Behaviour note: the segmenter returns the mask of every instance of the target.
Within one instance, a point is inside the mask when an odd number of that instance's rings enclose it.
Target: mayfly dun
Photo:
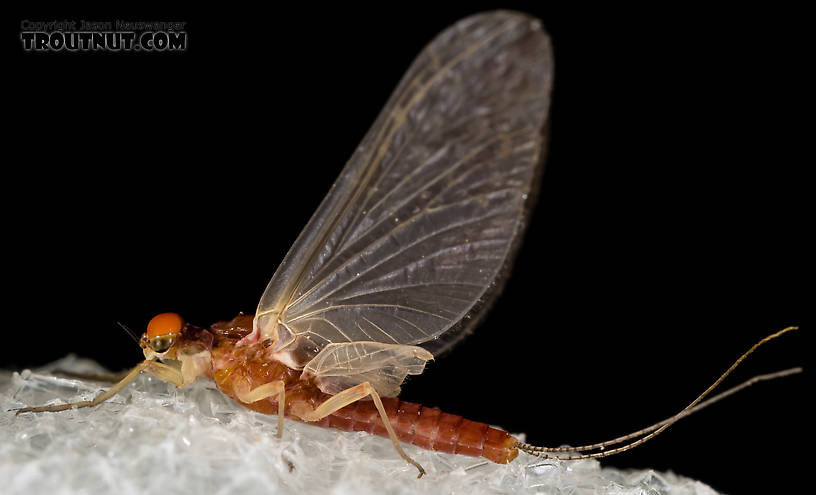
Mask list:
[[[574,459],[604,457],[640,445],[683,417],[757,381],[795,373],[798,369],[761,376],[711,398],[708,394],[757,346],[790,330],[786,328],[758,342],[682,412],[650,427],[609,441],[575,447],[546,448],[523,443],[502,430],[452,414],[396,399],[407,376],[421,374],[427,362],[455,345],[483,315],[497,295],[520,243],[542,170],[553,73],[553,56],[550,41],[538,20],[515,12],[492,12],[467,17],[441,33],[419,54],[327,195],[281,263],[262,296],[255,315],[244,315],[203,328],[185,321],[176,313],[163,313],[153,318],[139,341],[146,358],[109,390],[90,401],[20,409],[17,413],[54,411],[99,405],[144,371],[182,388],[202,376],[212,379],[222,392],[249,409],[276,416],[281,437],[284,417],[348,431],[362,431],[390,438],[399,455],[424,475],[423,467],[402,450],[401,442],[452,454],[483,457],[498,464],[510,462],[522,452],[543,457]]]

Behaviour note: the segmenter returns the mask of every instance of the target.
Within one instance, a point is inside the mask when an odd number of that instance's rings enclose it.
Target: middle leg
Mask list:
[[[250,390],[246,387],[236,386],[234,390],[238,399],[242,402],[247,403],[253,403],[266,398],[277,395],[278,409],[278,426],[277,437],[282,439],[284,414],[285,408],[285,383],[280,380],[275,380]]]

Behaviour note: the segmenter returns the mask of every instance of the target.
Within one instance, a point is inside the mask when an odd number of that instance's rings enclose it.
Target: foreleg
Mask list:
[[[175,368],[159,362],[151,360],[147,360],[139,364],[129,372],[116,384],[106,391],[89,401],[80,401],[71,403],[47,406],[29,407],[18,409],[15,414],[30,412],[55,412],[75,408],[90,407],[98,405],[116,394],[138,377],[142,371],[146,371],[152,374],[161,380],[169,382],[177,386],[181,386],[183,382],[180,371]]]

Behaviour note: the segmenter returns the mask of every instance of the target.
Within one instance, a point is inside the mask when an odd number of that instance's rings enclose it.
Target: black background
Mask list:
[[[805,302],[813,301],[811,255],[805,236],[812,230],[811,214],[806,213],[805,142],[802,71],[812,63],[801,13],[772,10],[715,11],[684,5],[658,8],[560,8],[537,4],[508,4],[542,18],[554,41],[556,63],[549,158],[538,204],[508,285],[492,312],[472,337],[403,386],[403,398],[521,432],[535,444],[587,443],[613,437],[667,417],[689,403],[757,339],[788,325],[803,323]],[[14,56],[5,72],[7,141],[3,183],[7,297],[0,367],[17,368],[45,363],[74,352],[117,370],[137,363],[142,353],[115,322],[122,322],[140,331],[154,313],[173,310],[202,325],[253,310],[266,283],[416,54],[434,35],[463,16],[497,6],[481,4],[464,8],[425,6],[326,9],[308,5],[265,12],[238,11],[140,13],[63,11],[22,12],[7,23],[6,40]],[[804,460],[795,451],[809,440],[806,375],[758,386],[681,423],[646,445],[603,462],[618,467],[670,469],[732,494],[800,489]],[[190,47],[185,53],[22,53],[18,20],[46,20],[186,20]],[[727,382],[733,385],[751,376],[803,364],[812,329],[806,327],[761,349]]]

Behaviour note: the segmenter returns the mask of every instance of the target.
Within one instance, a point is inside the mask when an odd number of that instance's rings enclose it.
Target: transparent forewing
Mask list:
[[[439,338],[487,296],[523,227],[525,205],[543,154],[543,129],[548,111],[552,74],[551,44],[538,21],[518,13],[494,12],[468,17],[443,32],[421,52],[268,285],[256,312],[256,328],[263,338],[277,339],[276,348],[287,353],[292,363],[301,367],[329,343],[362,341],[415,345],[437,352],[449,338]]]

